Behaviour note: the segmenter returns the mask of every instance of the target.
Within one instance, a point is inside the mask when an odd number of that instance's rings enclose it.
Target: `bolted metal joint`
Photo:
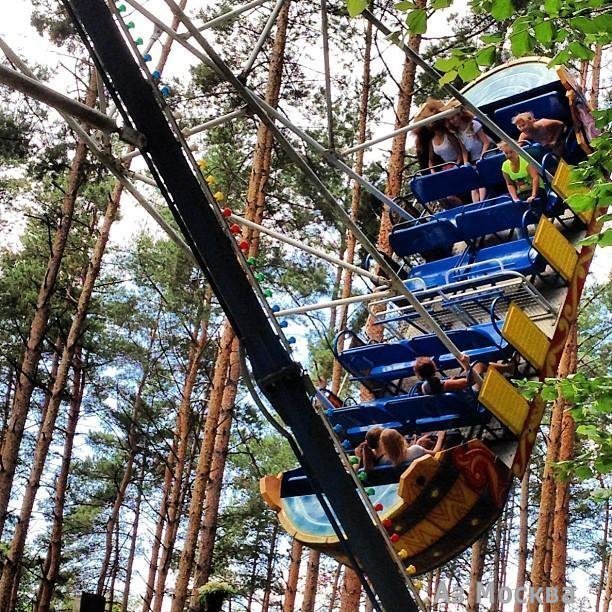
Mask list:
[[[121,140],[138,148],[142,150],[147,146],[147,141],[146,136],[142,133],[129,126],[123,126],[119,131],[119,136]]]

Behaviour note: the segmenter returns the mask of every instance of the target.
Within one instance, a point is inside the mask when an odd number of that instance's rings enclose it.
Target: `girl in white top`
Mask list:
[[[469,111],[462,109],[455,115],[449,117],[447,121],[449,126],[455,133],[467,152],[469,162],[475,164],[482,156],[484,152],[493,146],[493,142],[484,131],[482,126]],[[479,189],[472,190],[472,202],[482,201],[486,195],[486,188],[482,187]]]
[[[433,170],[435,163],[434,158],[434,154],[439,156],[446,163],[456,163],[458,164],[467,163],[467,153],[464,147],[456,136],[450,132],[443,121],[438,121],[431,125],[433,136],[430,142],[429,155],[429,168]]]

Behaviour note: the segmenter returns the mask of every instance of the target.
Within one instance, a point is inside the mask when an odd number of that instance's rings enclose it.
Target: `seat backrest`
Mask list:
[[[389,237],[390,246],[397,255],[404,256],[430,251],[434,249],[443,248],[451,246],[459,239],[456,229],[450,221],[443,219],[439,219],[432,217],[428,222],[418,225],[414,225],[410,227],[394,227]]]
[[[449,270],[467,262],[466,253],[439,260],[415,266],[411,269],[410,273],[409,280],[418,278],[422,280],[427,288],[431,288],[444,285],[446,280],[446,274]]]
[[[339,354],[338,359],[343,367],[352,374],[360,376],[367,375],[372,367],[410,361],[414,360],[415,355],[412,349],[405,340],[399,342],[370,344],[346,350]]]
[[[561,120],[567,125],[570,118],[570,114],[568,104],[563,95],[557,91],[554,91],[495,110],[494,115],[494,120],[498,126],[513,138],[518,138],[519,132],[516,127],[512,124],[512,118],[522,112],[532,111],[536,119],[544,118]]]
[[[478,187],[479,179],[475,168],[469,165],[454,167],[448,170],[442,170],[438,172],[413,177],[410,183],[411,190],[416,199],[422,204],[426,204],[429,202],[452,195],[456,195],[467,192]]]
[[[521,227],[523,216],[528,208],[519,202],[508,201],[497,205],[488,207],[478,210],[468,211],[463,214],[457,216],[456,221],[458,231],[463,240],[469,240],[507,230],[514,228]]]
[[[481,181],[481,185],[488,188],[502,185],[505,183],[502,172],[501,167],[506,158],[504,154],[500,151],[495,152],[491,151],[476,162],[476,168]]]
[[[400,398],[390,398],[385,401],[385,408],[388,415],[405,424],[409,429],[414,427],[417,420],[429,417],[437,417],[465,412],[467,414],[473,411],[476,404],[475,399],[467,393],[461,392],[454,392],[408,398],[404,396]]]

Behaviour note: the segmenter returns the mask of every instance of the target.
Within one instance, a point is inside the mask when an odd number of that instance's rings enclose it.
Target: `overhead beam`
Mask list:
[[[31,78],[0,63],[0,83],[22,93],[56,109],[79,119],[92,127],[107,133],[117,133],[122,140],[135,146],[145,146],[144,135],[129,128],[118,126],[112,118],[78,101],[74,100]]]

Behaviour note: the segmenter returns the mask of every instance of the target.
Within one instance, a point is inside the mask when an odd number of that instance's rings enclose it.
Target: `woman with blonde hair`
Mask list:
[[[382,458],[378,465],[391,465],[402,470],[406,469],[413,461],[422,456],[436,454],[442,447],[445,435],[444,431],[438,432],[436,444],[433,449],[429,450],[422,446],[417,442],[410,445],[405,438],[396,429],[384,429],[380,436],[379,442],[382,453]]]

